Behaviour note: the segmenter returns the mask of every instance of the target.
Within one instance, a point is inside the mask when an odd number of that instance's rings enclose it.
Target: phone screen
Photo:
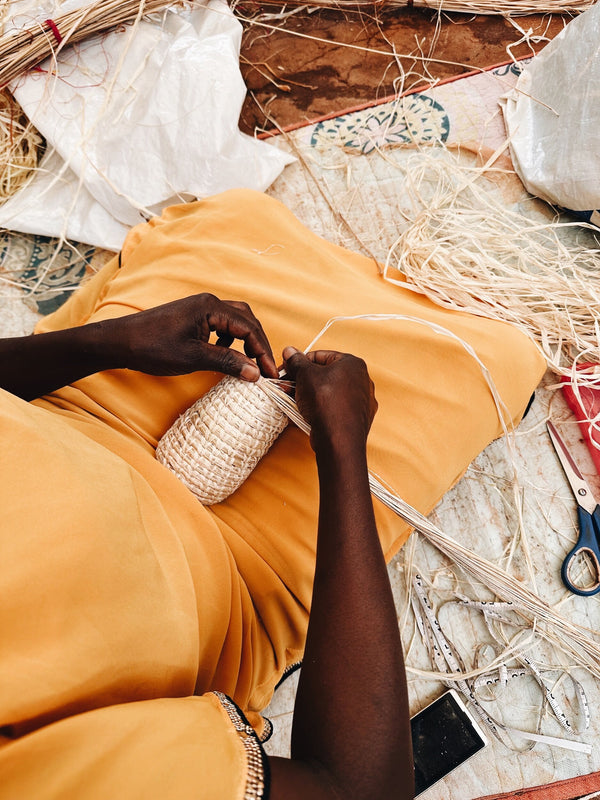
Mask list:
[[[415,775],[415,795],[420,794],[486,745],[486,741],[474,725],[468,714],[456,700],[452,693],[447,692],[412,718],[411,722]]]

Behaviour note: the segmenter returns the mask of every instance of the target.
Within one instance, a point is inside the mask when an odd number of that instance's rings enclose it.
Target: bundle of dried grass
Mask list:
[[[65,46],[128,23],[133,23],[139,20],[145,15],[162,11],[168,8],[183,5],[182,0],[98,0],[76,10],[57,15],[51,20],[39,20],[25,28],[10,28],[0,36],[0,87],[4,87],[21,74],[31,69],[52,55],[56,55]]]
[[[541,214],[529,216],[510,209],[485,177],[495,173],[491,167],[470,167],[448,153],[442,157],[421,153],[407,163],[407,187],[415,209],[412,221],[390,249],[383,275],[393,283],[416,288],[441,306],[509,322],[517,326],[536,342],[550,369],[560,375],[568,375],[582,386],[587,375],[575,373],[576,364],[581,361],[600,362],[600,239],[582,230],[581,223],[550,221]],[[394,268],[402,273],[403,279],[396,281],[392,276]]]
[[[44,150],[45,144],[43,138],[30,122],[17,102],[8,92],[0,92],[0,203],[4,201],[17,192],[27,181],[38,165]]]

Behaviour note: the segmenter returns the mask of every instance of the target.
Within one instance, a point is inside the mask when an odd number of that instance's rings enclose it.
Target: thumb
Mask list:
[[[310,363],[310,359],[303,353],[294,347],[292,346],[286,346],[282,352],[282,356],[284,360],[285,373],[294,380],[295,379],[299,369],[301,369]]]
[[[203,349],[204,363],[203,369],[210,369],[251,382],[257,381],[260,376],[260,370],[257,364],[243,354],[229,348],[215,345],[205,345]]]

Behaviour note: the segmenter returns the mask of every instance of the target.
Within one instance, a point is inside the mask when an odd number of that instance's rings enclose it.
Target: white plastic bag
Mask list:
[[[57,79],[47,74],[55,68],[50,60],[11,87],[19,103],[50,145],[36,178],[0,208],[0,225],[25,232],[64,237],[118,251],[129,228],[174,203],[240,186],[264,191],[292,159],[272,145],[258,141],[238,131],[238,119],[246,90],[238,67],[241,27],[224,1],[210,0],[207,6],[190,11],[166,12],[156,21],[148,21],[63,49],[58,58]],[[73,6],[86,5],[80,0],[69,0],[60,6],[61,13]]]
[[[600,4],[596,4],[571,22],[524,70],[515,87],[505,101],[504,112],[515,169],[529,192],[551,203],[576,212],[589,212],[595,225],[600,221],[600,214],[594,210],[600,208]]]

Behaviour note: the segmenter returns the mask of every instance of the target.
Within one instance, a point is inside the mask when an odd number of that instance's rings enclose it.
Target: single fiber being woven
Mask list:
[[[156,457],[184,483],[205,506],[223,501],[242,484],[288,423],[288,418],[265,393],[259,383],[249,383],[227,375],[213,388],[179,417],[158,443]]]

